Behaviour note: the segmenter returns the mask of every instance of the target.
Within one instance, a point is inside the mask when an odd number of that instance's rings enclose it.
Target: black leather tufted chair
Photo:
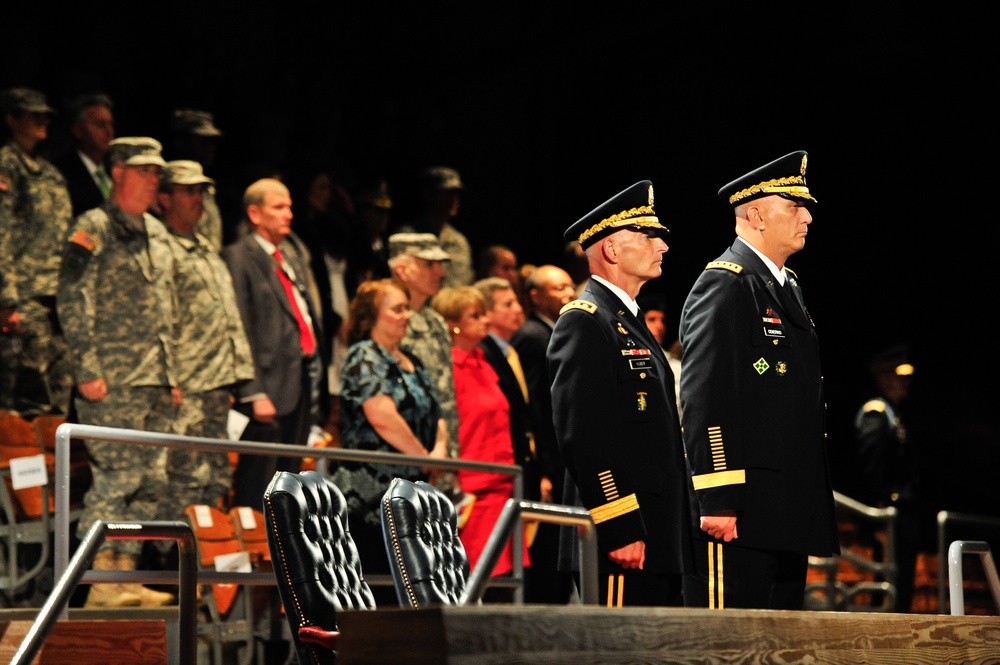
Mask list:
[[[335,484],[316,471],[291,472],[278,471],[267,488],[263,500],[267,539],[279,593],[296,647],[300,665],[335,664],[338,632],[336,620],[337,611],[375,609],[375,600],[364,578],[357,550],[348,528],[347,502]]]
[[[401,607],[425,607],[435,605],[458,605],[469,577],[469,561],[458,532],[456,511],[453,503],[445,494],[429,483],[394,478],[382,500],[381,520],[391,571]]]

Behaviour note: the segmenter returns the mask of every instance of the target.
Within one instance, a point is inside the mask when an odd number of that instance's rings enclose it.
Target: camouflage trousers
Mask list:
[[[32,300],[19,305],[21,323],[19,332],[0,336],[0,407],[11,409],[24,413],[53,413],[68,415],[74,381],[69,350],[61,332],[54,308]]]
[[[232,480],[232,467],[227,453],[176,448],[169,448],[166,453],[166,471],[170,489],[169,495],[160,498],[158,520],[184,520],[184,510],[189,504],[206,504],[218,507],[219,502],[228,506]],[[220,388],[215,390],[199,393],[185,394],[179,410],[177,433],[186,436],[226,440],[227,436],[227,424],[231,403],[229,388]]]
[[[156,520],[159,514],[158,502],[169,493],[165,462],[167,449],[159,446],[94,440],[86,440],[86,446],[90,457],[93,481],[84,498],[84,508],[77,527],[77,535],[82,538],[96,520]],[[77,397],[76,404],[79,423],[84,424],[172,434],[176,433],[177,409],[167,386],[109,387],[107,396],[103,400],[94,402]],[[116,540],[109,541],[116,552],[139,556],[143,548],[143,541]]]

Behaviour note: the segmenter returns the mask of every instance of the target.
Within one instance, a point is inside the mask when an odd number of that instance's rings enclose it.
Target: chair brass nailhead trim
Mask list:
[[[280,538],[275,537],[275,540],[278,546],[282,564],[282,569],[288,588],[291,592],[300,621],[300,628],[307,624],[303,623],[305,618],[302,608],[288,573],[288,567],[283,543]],[[269,484],[265,493],[265,501],[269,512],[271,516],[272,524],[275,524],[275,515],[271,501],[271,493],[274,483],[278,476],[276,475]]]
[[[390,528],[390,537],[394,556],[397,562],[408,597],[413,608],[418,608],[419,604],[413,590],[398,543],[396,527],[393,514],[390,508],[390,501],[388,497],[391,492],[392,486],[397,483],[397,479],[394,478],[391,483],[389,492],[383,497],[384,509]]]

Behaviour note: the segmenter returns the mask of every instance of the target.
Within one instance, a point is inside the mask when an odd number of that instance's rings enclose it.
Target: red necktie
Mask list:
[[[303,353],[310,356],[315,350],[315,341],[313,334],[309,325],[306,321],[299,307],[292,282],[288,275],[283,268],[283,260],[279,250],[275,249],[273,255],[277,263],[276,270],[278,276],[283,286],[297,321],[300,331],[300,340]]]

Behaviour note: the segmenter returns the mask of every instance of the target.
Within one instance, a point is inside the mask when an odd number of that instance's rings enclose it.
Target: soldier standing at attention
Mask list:
[[[788,258],[803,248],[812,218],[808,207],[816,201],[806,184],[807,153],[798,150],[731,181],[719,190],[719,196],[734,209],[736,238],[731,247],[704,268],[686,298],[678,327],[685,361],[680,383],[684,438],[693,484],[696,572],[685,579],[685,603],[692,607],[802,610],[809,555],[827,557],[840,551],[826,451],[825,410],[817,333],[795,275],[785,266]]]
[[[442,287],[471,285],[475,278],[471,245],[465,235],[455,226],[461,207],[461,199],[464,186],[458,171],[450,167],[438,166],[421,170],[417,177],[422,209],[415,219],[397,229],[396,233],[430,233],[435,236],[442,249],[450,258],[444,266],[445,270]]]
[[[73,382],[69,355],[57,318],[55,301],[61,253],[73,218],[70,198],[64,177],[52,163],[37,154],[40,145],[47,137],[53,110],[42,93],[27,88],[14,88],[0,93],[0,108],[10,138],[0,149],[0,256],[12,296],[4,309],[4,326],[8,328],[0,338],[0,407],[22,411],[53,412],[64,415],[69,413]],[[16,312],[20,327],[10,326],[5,322]]]
[[[395,279],[405,285],[409,294],[411,311],[406,334],[400,345],[404,351],[418,358],[427,370],[435,386],[435,396],[441,408],[441,416],[445,421],[448,439],[448,457],[459,458],[459,416],[457,406],[451,351],[451,335],[443,318],[430,304],[431,299],[441,290],[446,265],[452,258],[441,246],[436,236],[429,233],[395,233],[389,237],[389,267]],[[443,470],[434,480],[435,484],[444,491],[457,491],[456,472]]]
[[[157,197],[163,221],[168,228],[175,262],[176,367],[182,398],[176,432],[181,435],[217,439],[227,439],[227,421],[236,387],[254,378],[254,365],[228,268],[210,241],[195,230],[203,214],[203,193],[214,181],[205,176],[199,162],[185,160],[167,162]],[[232,469],[227,453],[167,448],[166,469],[172,490],[169,497],[161,497],[159,519],[169,520],[183,519],[184,509],[191,504],[207,504],[227,511],[232,487]]]
[[[546,358],[552,383],[552,410],[558,446],[567,467],[563,503],[581,505],[589,511],[597,530],[599,571],[598,591],[605,606],[682,606],[682,574],[691,571],[692,559],[686,472],[671,370],[652,333],[647,329],[635,299],[644,283],[661,275],[663,254],[669,249],[661,236],[668,231],[656,217],[652,182],[644,180],[619,193],[569,227],[563,237],[581,244],[588,261],[591,276],[580,298],[564,305],[552,333]],[[559,560],[573,543],[573,562],[579,562],[577,529],[563,526]]]
[[[163,161],[160,142],[146,137],[126,137],[113,140],[110,153],[112,188],[110,200],[78,217],[64,252],[58,287],[58,312],[72,355],[78,391],[76,406],[79,423],[152,432],[174,433],[180,396],[175,372],[172,332],[174,262],[167,230],[161,222],[146,212],[156,197]],[[85,507],[78,524],[78,534],[82,539],[96,519],[153,520],[158,517],[157,501],[166,494],[165,447],[87,440],[94,481],[85,496]],[[174,595],[135,584],[92,584],[85,607],[153,606],[171,603]],[[94,570],[135,570],[142,547],[142,541],[106,540],[94,559]]]

